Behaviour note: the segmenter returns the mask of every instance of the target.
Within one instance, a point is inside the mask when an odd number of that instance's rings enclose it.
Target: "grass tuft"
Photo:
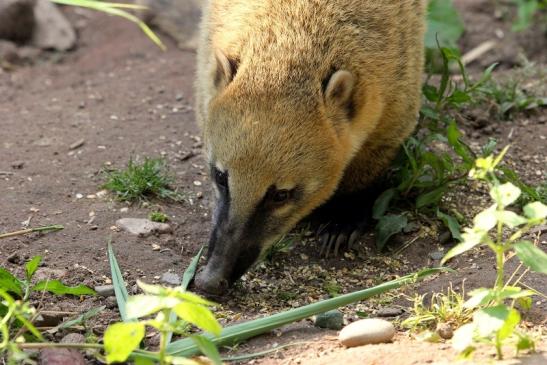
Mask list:
[[[145,200],[151,197],[155,197],[163,199],[170,199],[176,201],[182,200],[182,195],[169,186],[173,183],[173,179],[169,174],[166,161],[160,158],[156,159],[146,158],[142,163],[138,163],[130,159],[126,168],[121,170],[116,170],[109,172],[107,182],[102,186],[106,189],[116,194],[116,198],[122,201],[127,201],[132,202]]]
[[[407,328],[413,333],[417,333],[428,330],[435,330],[439,325],[444,324],[450,325],[454,329],[466,324],[472,320],[473,310],[464,306],[465,301],[464,297],[464,293],[458,293],[450,286],[445,293],[432,293],[429,304],[426,303],[426,295],[415,295],[411,300],[413,304],[412,314],[401,323],[402,327]]]

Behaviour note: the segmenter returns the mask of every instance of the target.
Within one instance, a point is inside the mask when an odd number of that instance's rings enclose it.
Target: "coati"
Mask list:
[[[196,277],[196,287],[212,294],[221,294],[250,267],[264,250],[317,208],[341,197],[344,204],[352,204],[354,195],[361,192],[385,171],[404,139],[413,131],[419,107],[423,58],[426,0],[210,0],[205,5],[197,58],[196,105],[197,120],[203,134],[204,145],[214,189],[216,203],[206,265]],[[348,232],[334,231],[331,240],[348,240]],[[342,211],[353,207],[342,205]]]

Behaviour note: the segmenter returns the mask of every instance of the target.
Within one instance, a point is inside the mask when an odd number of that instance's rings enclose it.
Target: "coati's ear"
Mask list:
[[[221,50],[216,50],[215,52],[216,66],[214,82],[215,80],[215,86],[219,89],[221,89],[228,85],[232,81],[235,76],[237,69],[238,64],[236,60],[232,60],[227,57]]]
[[[355,78],[349,71],[343,70],[338,70],[331,74],[323,83],[323,89],[325,101],[328,105],[346,108],[350,113],[353,106],[352,98],[355,84]]]

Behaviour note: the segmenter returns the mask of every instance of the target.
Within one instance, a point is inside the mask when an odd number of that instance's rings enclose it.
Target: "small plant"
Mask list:
[[[218,336],[222,328],[208,307],[215,305],[215,304],[180,288],[164,288],[160,286],[150,285],[138,282],[139,287],[143,290],[145,294],[128,297],[126,305],[126,312],[130,321],[113,324],[107,328],[104,337],[104,345],[107,363],[120,362],[125,362],[130,356],[147,359],[146,355],[135,352],[145,335],[146,326],[159,331],[160,337],[160,343],[157,357],[160,365],[171,364],[198,364],[188,359],[167,354],[167,338],[169,333],[173,333],[188,336],[200,350],[204,354],[216,365],[223,363],[216,347],[207,337],[199,335],[191,335],[189,324],[195,325],[203,330]],[[169,320],[173,312],[180,319],[172,323]],[[139,318],[148,317],[155,314],[155,318],[134,321]]]
[[[473,221],[474,225],[462,232],[462,242],[447,252],[442,263],[479,245],[485,245],[495,253],[497,275],[493,288],[480,288],[470,292],[470,298],[462,305],[466,308],[474,310],[472,323],[463,325],[454,333],[453,346],[464,356],[470,356],[475,349],[476,343],[485,343],[494,345],[499,359],[503,358],[502,345],[513,342],[517,350],[534,349],[534,342],[527,334],[517,328],[521,317],[514,304],[518,302],[529,308],[531,304],[531,298],[536,292],[520,288],[517,283],[504,282],[505,262],[516,255],[529,270],[547,274],[547,254],[532,243],[522,239],[523,235],[533,227],[544,223],[547,216],[547,206],[539,202],[528,203],[523,209],[524,216],[506,208],[516,202],[521,194],[520,189],[511,183],[501,183],[496,175],[496,168],[509,148],[505,148],[499,156],[476,159],[475,167],[470,171],[470,178],[486,182],[490,189],[490,196],[495,203],[475,216]]]
[[[150,220],[154,222],[164,223],[168,221],[169,221],[169,217],[165,214],[159,211],[152,211],[154,212],[150,212],[149,217]]]
[[[450,187],[464,182],[477,156],[473,151],[461,138],[461,133],[449,111],[455,108],[459,108],[471,102],[473,93],[489,80],[495,65],[489,67],[478,81],[472,83],[458,55],[451,48],[439,47],[439,51],[442,57],[442,74],[439,84],[430,84],[428,80],[423,87],[424,103],[421,110],[419,124],[421,128],[403,144],[402,151],[394,162],[388,177],[388,188],[376,200],[373,209],[373,218],[377,220],[376,230],[377,236],[377,248],[382,249],[392,235],[399,233],[406,227],[413,212],[438,216],[450,229],[454,237],[458,239],[457,220],[452,216],[439,210],[438,204]],[[450,74],[450,66],[453,62],[457,64],[463,81],[461,85],[453,81]],[[489,143],[484,149],[483,154],[489,154],[493,149],[496,143]]]
[[[489,80],[474,93],[480,104],[490,104],[494,109],[497,115],[500,120],[509,120],[513,114],[542,107],[547,105],[547,97],[542,97],[528,94],[519,84],[518,80],[513,80],[501,83]]]
[[[115,193],[117,198],[122,201],[139,201],[144,200],[149,197],[155,197],[177,201],[182,199],[181,194],[171,189],[170,186],[173,182],[173,178],[169,175],[165,159],[159,159],[146,158],[142,163],[138,163],[130,159],[126,168],[122,170],[116,170],[109,172],[107,181],[102,187]]]
[[[6,293],[10,293],[16,298],[22,299],[24,301],[28,300],[32,292],[37,291],[47,291],[53,294],[60,295],[92,295],[96,294],[93,290],[84,285],[80,285],[73,287],[67,286],[58,280],[42,280],[32,284],[32,279],[41,262],[42,258],[41,256],[35,256],[25,264],[25,279],[19,279],[3,268],[0,268],[0,286]]]
[[[400,324],[404,327],[415,333],[419,333],[421,338],[425,338],[431,340],[448,337],[451,337],[443,334],[439,334],[439,330],[447,326],[451,331],[471,321],[473,312],[472,309],[464,307],[464,293],[461,294],[457,292],[450,286],[445,293],[432,293],[429,305],[425,305],[426,295],[416,295],[412,299],[413,305],[412,314]]]
[[[73,287],[67,286],[58,280],[42,280],[33,284],[32,279],[38,268],[42,258],[39,256],[35,256],[25,264],[25,279],[19,279],[3,268],[0,269],[0,355],[7,354],[8,364],[23,364],[32,363],[29,357],[17,344],[23,343],[28,339],[43,341],[42,335],[32,323],[39,313],[29,302],[30,295],[36,291],[47,291],[57,295],[95,295],[94,291],[86,286],[80,285]]]
[[[517,9],[517,14],[516,18],[513,23],[512,30],[516,32],[525,30],[530,27],[533,22],[535,15],[547,9],[547,1],[543,0],[511,0],[516,5]],[[547,15],[542,14],[543,19],[547,19]]]

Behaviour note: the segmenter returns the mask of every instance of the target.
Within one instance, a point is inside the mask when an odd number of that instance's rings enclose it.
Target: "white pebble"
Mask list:
[[[363,319],[350,324],[342,329],[339,335],[339,340],[344,346],[348,347],[363,346],[361,345],[382,343],[391,341],[395,334],[395,329],[392,323],[388,322],[388,321],[376,318],[372,318],[368,319]]]

